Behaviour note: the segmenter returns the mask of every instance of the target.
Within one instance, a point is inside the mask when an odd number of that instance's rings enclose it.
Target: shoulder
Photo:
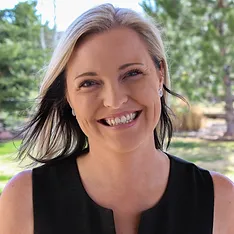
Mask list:
[[[193,163],[173,155],[169,155],[168,153],[168,155],[171,160],[171,169],[176,169],[176,171],[177,175],[178,175],[185,180],[191,182],[189,183],[193,182],[196,184],[207,186],[209,184],[213,191],[213,185],[212,178],[210,172],[200,167]],[[186,177],[183,176],[186,175]]]
[[[1,232],[9,234],[33,234],[33,217],[32,194],[32,170],[28,170],[18,174],[9,181],[0,197],[0,222]]]
[[[215,192],[226,194],[227,196],[231,195],[234,196],[234,183],[229,179],[225,176],[217,172],[211,171],[210,173],[212,177],[214,185]],[[227,194],[225,193],[228,192]]]
[[[234,216],[234,186],[233,182],[223,175],[219,173],[215,172],[210,172],[213,180],[214,188],[214,220],[214,233],[224,233],[229,234],[234,233],[234,222],[233,224]]]

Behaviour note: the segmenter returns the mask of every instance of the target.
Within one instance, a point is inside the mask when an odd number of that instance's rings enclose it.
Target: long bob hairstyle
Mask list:
[[[164,46],[161,37],[160,31],[153,20],[148,17],[144,18],[137,13],[129,9],[121,8],[116,8],[109,4],[103,4],[87,11],[77,18],[68,28],[64,33],[53,54],[50,62],[47,68],[40,90],[36,110],[34,114],[24,127],[21,133],[23,137],[18,156],[21,160],[28,156],[36,163],[46,163],[54,159],[68,157],[72,155],[81,155],[89,150],[89,146],[88,139],[81,129],[76,119],[72,114],[71,108],[66,99],[66,65],[75,47],[88,35],[100,33],[110,30],[117,27],[126,27],[132,29],[140,35],[148,47],[149,54],[154,62],[157,69],[164,68],[164,75],[163,96],[161,99],[161,114],[159,122],[154,131],[155,147],[162,150],[164,149],[165,140],[167,137],[167,147],[169,146],[173,131],[172,124],[169,114],[170,110],[167,104],[167,94],[169,93],[180,98],[180,96],[169,89],[170,81]],[[163,62],[163,66],[159,65]]]

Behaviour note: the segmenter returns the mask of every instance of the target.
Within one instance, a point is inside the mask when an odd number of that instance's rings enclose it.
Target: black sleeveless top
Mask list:
[[[33,169],[33,195],[34,217],[34,234],[115,234],[115,230],[113,214],[112,210],[102,207],[93,201],[86,192],[82,184],[75,157],[71,157],[47,164],[37,168]],[[166,189],[160,200],[156,205],[142,213],[138,230],[138,234],[212,234],[213,224],[214,198],[214,192],[212,178],[209,172],[198,167],[193,164],[168,154],[170,161],[170,171]]]

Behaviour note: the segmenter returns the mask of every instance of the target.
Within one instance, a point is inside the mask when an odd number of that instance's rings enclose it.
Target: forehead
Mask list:
[[[85,62],[86,63],[88,62],[92,64],[94,63],[97,64],[98,62],[105,61],[109,63],[113,61],[113,62],[117,62],[120,60],[135,60],[133,59],[141,60],[145,57],[149,57],[148,50],[146,44],[143,40],[138,33],[131,29],[122,27],[120,28],[115,28],[108,31],[88,36],[84,41],[75,48],[71,57],[70,62],[74,61],[81,63]]]

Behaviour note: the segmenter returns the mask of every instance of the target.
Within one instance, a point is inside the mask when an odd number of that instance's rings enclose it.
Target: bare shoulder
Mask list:
[[[224,233],[225,234],[230,234],[234,233],[234,183],[229,179],[223,175],[219,173],[215,172],[211,172],[212,180],[213,178],[214,188],[214,195],[215,199],[214,210],[214,234]]]
[[[1,232],[5,234],[33,234],[33,217],[32,194],[32,171],[28,170],[20,173],[15,176],[9,181],[0,197],[0,222]]]
[[[234,199],[233,201],[234,195],[234,183],[229,179],[225,176],[219,173],[215,172],[211,172],[212,180],[213,178],[215,196],[218,200],[218,198],[222,198],[223,202],[225,198],[226,203],[230,206],[230,205],[234,205]]]

